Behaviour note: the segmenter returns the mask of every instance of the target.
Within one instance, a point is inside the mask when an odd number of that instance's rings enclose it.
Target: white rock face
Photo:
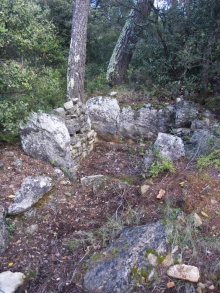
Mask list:
[[[168,105],[164,107],[160,108],[155,107],[150,104],[143,104],[140,108],[134,109],[130,106],[124,107],[120,110],[118,102],[115,98],[109,97],[102,97],[100,96],[89,99],[86,104],[87,106],[88,112],[92,122],[92,126],[100,137],[105,140],[111,141],[120,137],[126,139],[136,139],[140,138],[147,139],[156,136],[158,132],[165,132],[169,130],[171,124],[174,119],[174,114],[175,110],[172,105]]]
[[[102,139],[107,140],[114,140],[114,136],[117,135],[117,125],[119,120],[120,108],[116,99],[115,98],[105,97],[98,96],[98,97],[91,98],[91,99],[87,101],[86,105],[88,109],[90,119],[91,119],[92,123],[92,127],[98,134]]]
[[[43,113],[33,113],[26,124],[19,126],[19,130],[21,138],[21,142],[23,150],[29,155],[35,158],[46,160],[54,164],[64,167],[69,171],[74,170],[74,164],[71,158],[70,147],[70,135],[64,121],[59,117],[55,115],[51,115]]]
[[[183,264],[178,264],[180,265],[175,265],[170,267],[167,272],[167,275],[171,277],[180,279],[187,280],[193,282],[198,282],[198,281],[200,277],[199,271],[197,267]]]
[[[14,293],[18,287],[22,285],[24,281],[25,277],[25,276],[23,273],[19,272],[11,273],[13,272],[8,271],[0,273],[0,292],[9,293]]]
[[[185,155],[184,145],[182,139],[174,135],[172,135],[164,133],[158,133],[158,136],[154,144],[154,145],[162,156],[166,157],[166,158],[171,160],[174,161],[180,158],[180,157],[184,157]]]

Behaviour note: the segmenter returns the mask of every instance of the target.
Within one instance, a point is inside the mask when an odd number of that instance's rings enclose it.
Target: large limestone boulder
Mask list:
[[[30,177],[27,177],[23,180],[21,188],[15,193],[15,196],[14,203],[8,207],[8,213],[9,215],[13,215],[21,213],[28,210],[29,209],[36,203],[47,193],[53,188],[54,184],[51,178],[49,177],[45,177],[41,176],[37,177],[33,177],[29,176]]]
[[[158,132],[164,132],[168,131],[174,122],[175,108],[171,105],[164,105],[164,107],[155,107],[150,104],[143,104],[141,108],[134,109],[130,106],[120,109],[118,102],[115,98],[109,97],[102,97],[100,96],[89,99],[86,104],[88,109],[88,112],[92,122],[92,126],[100,138],[110,141],[120,138],[127,139],[147,139],[157,135]]]
[[[55,115],[51,114],[39,113],[33,113],[25,125],[21,124],[19,127],[19,130],[21,138],[21,142],[23,150],[30,156],[51,162],[51,163],[59,166],[70,172],[74,169],[74,165],[73,161],[71,157],[70,146],[70,136],[67,128],[64,121],[59,117]]]
[[[8,246],[9,241],[9,237],[8,232],[6,228],[5,216],[6,214],[5,209],[4,207],[0,205],[0,254],[4,252]]]
[[[184,145],[182,139],[174,135],[163,133],[158,133],[157,139],[156,140],[154,144],[154,148],[158,151],[160,155],[166,157],[166,158],[171,160],[174,161],[180,158],[180,157],[184,157],[185,155]]]
[[[10,271],[6,271],[1,273],[0,274],[0,292],[9,293],[14,293],[18,287],[22,285],[23,284],[25,279],[25,275],[23,273],[19,272],[14,272],[14,273]]]
[[[132,106],[122,108],[119,119],[118,130],[119,137],[136,139],[140,138],[147,139],[156,136],[158,132],[168,132],[174,120],[174,107],[171,105],[163,107],[156,108],[150,104],[145,104],[140,109],[134,110],[130,107]]]
[[[113,293],[123,293],[132,292],[133,286],[137,283],[141,276],[149,280],[152,280],[155,270],[153,267],[157,264],[157,260],[159,256],[167,254],[169,246],[167,242],[165,232],[163,226],[160,222],[150,224],[143,226],[124,229],[120,237],[100,255],[100,259],[94,265],[91,260],[92,266],[87,272],[84,278],[84,286],[88,292]]]
[[[120,108],[116,99],[115,98],[98,96],[93,98],[89,99],[86,104],[88,111],[90,119],[91,119],[92,127],[98,134],[102,139],[109,141],[116,139],[117,135],[117,127],[119,119],[120,109]]]

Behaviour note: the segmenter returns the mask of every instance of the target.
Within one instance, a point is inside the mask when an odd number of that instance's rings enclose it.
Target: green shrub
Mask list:
[[[217,169],[220,170],[220,150],[214,150],[212,153],[206,156],[203,156],[199,158],[198,157],[197,166],[200,171],[205,168],[208,167],[213,166]]]
[[[20,122],[24,121],[24,120],[29,114],[28,104],[23,101],[2,101],[0,105],[0,140],[2,140],[10,143],[14,141],[18,136],[18,126]]]
[[[161,172],[168,171],[172,173],[176,172],[172,161],[162,156],[158,155],[157,154],[158,160],[154,162],[153,162],[150,168],[149,173],[150,177],[157,177]]]

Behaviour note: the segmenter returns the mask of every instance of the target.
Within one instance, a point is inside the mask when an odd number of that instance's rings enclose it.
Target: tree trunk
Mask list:
[[[110,85],[115,85],[124,83],[128,67],[135,49],[136,44],[138,40],[138,35],[140,31],[140,26],[143,25],[143,22],[147,17],[150,13],[154,0],[134,0],[134,6],[131,10],[129,15],[123,28],[117,42],[112,54],[108,67],[107,72],[107,79]]]
[[[81,100],[83,99],[84,87],[85,68],[86,52],[87,25],[88,19],[89,6],[90,0],[75,0],[74,4],[72,21],[71,40],[69,54],[67,76],[67,96],[69,101],[72,98],[78,98]]]

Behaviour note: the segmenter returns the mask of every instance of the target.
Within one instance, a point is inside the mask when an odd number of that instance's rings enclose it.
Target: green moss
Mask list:
[[[156,108],[165,108],[168,106],[166,104],[160,103],[152,103],[152,106]]]

